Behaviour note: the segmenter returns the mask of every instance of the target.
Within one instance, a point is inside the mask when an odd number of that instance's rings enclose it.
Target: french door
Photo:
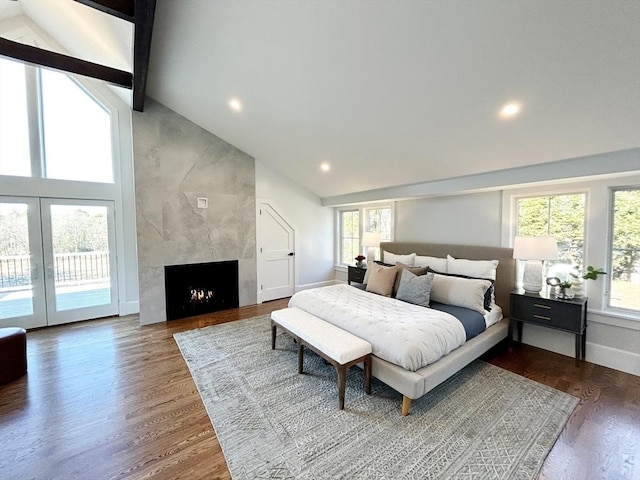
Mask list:
[[[118,313],[114,222],[114,206],[112,201],[76,200],[49,198],[15,197],[0,196],[0,326],[20,326],[24,328],[33,328],[113,315]]]

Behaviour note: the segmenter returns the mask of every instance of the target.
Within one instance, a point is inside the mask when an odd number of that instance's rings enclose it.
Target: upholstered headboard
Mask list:
[[[419,255],[446,258],[448,254],[455,258],[475,260],[499,260],[495,285],[495,292],[496,302],[503,310],[504,317],[509,317],[509,294],[515,287],[515,281],[516,263],[513,257],[513,248],[482,246],[441,244],[435,244],[411,242],[381,242],[380,247],[382,254],[386,251],[401,255],[415,253]]]

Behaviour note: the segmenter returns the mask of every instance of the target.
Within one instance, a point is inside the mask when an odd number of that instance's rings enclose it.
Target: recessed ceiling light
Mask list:
[[[500,111],[500,118],[511,118],[519,114],[521,110],[521,104],[517,102],[510,102],[505,104]]]
[[[323,162],[320,166],[320,169],[325,172],[328,172],[330,170],[330,166],[327,162]]]
[[[237,99],[236,98],[232,98],[228,103],[229,107],[233,110],[238,112],[242,110],[242,106],[241,102]]]

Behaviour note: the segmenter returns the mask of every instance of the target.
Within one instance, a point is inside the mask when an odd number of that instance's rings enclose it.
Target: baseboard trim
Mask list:
[[[640,376],[640,354],[635,353],[622,350],[597,344],[592,344],[587,341],[586,352],[586,360],[596,364],[604,366],[631,374]]]
[[[640,354],[598,344],[586,342],[586,361],[627,373],[640,376]],[[536,335],[535,333],[544,334],[544,332],[535,332],[534,328],[531,328],[529,332],[525,331],[523,338],[523,343],[529,345],[573,358],[575,354],[574,344],[575,338],[572,334],[555,331],[556,335],[552,337],[547,337]],[[536,327],[528,324],[527,327]],[[541,329],[544,327],[537,327]]]

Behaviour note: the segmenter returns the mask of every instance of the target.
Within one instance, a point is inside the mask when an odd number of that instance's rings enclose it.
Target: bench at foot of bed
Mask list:
[[[275,349],[276,335],[276,330],[278,326],[288,333],[298,342],[298,373],[303,373],[304,346],[308,347],[335,367],[338,377],[338,403],[340,410],[344,409],[344,404],[346,377],[347,370],[352,366],[362,362],[364,366],[365,378],[365,390],[368,395],[371,391],[371,344],[323,320],[295,307],[273,311],[271,315],[272,337],[272,349]]]

